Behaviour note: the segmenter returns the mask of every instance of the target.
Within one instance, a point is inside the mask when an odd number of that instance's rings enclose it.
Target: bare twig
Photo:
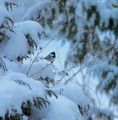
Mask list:
[[[27,75],[27,77],[29,73],[33,64],[39,55],[48,45],[49,44],[56,38],[59,33],[59,31],[50,41],[46,43],[46,45],[42,48],[40,52],[38,52],[36,56],[32,62],[28,70]]]
[[[36,76],[44,70],[49,66],[52,65],[50,64],[52,63],[48,64],[45,66],[40,70],[34,73],[30,76],[28,77],[35,77]]]
[[[36,21],[39,22],[46,14],[50,13],[48,12],[55,8],[55,6],[56,6],[62,1],[60,0],[58,1],[49,9]]]
[[[74,70],[75,66],[73,66],[67,69],[62,71],[63,75],[64,74],[60,79],[61,80],[59,80],[54,84],[57,84],[61,82],[66,76],[69,76],[69,72],[72,71],[73,68]]]
[[[46,46],[52,41],[56,38],[59,33],[59,32],[46,44],[43,48],[43,49],[41,49],[40,53],[39,51],[38,53],[32,62],[28,70],[27,75],[28,76],[30,70],[33,64],[37,58],[38,56],[42,51],[42,50],[45,49]],[[61,1],[62,0],[57,1],[50,9],[49,9],[44,13],[45,14],[41,16],[37,21],[38,23],[48,12],[49,14],[49,11],[53,9],[54,7],[55,9],[55,6],[59,4]]]
[[[90,63],[93,63],[97,58],[110,49],[113,48],[116,43],[116,41],[108,47],[95,57],[94,59],[87,63],[76,72],[63,84],[68,84],[78,73],[88,66],[92,64]]]
[[[37,58],[40,53],[41,53],[43,49],[45,49],[50,42],[51,42],[59,35],[60,31],[58,31],[56,35],[55,33],[55,36],[42,48],[40,52],[38,52],[36,56],[32,62],[28,70],[27,75],[27,77],[29,73],[33,64]],[[44,15],[40,17],[37,21],[40,21],[44,16],[45,15],[57,5],[62,1],[60,0],[57,2],[56,3],[56,4],[51,7]],[[78,19],[82,17],[78,17],[76,18],[65,26],[62,27],[66,27],[74,22]]]
[[[57,34],[55,34],[53,38],[48,42],[47,43],[41,50],[42,51],[38,52],[36,56],[32,62],[28,70],[27,75],[27,77],[29,73],[33,64],[39,55],[48,45],[49,44],[59,35],[60,31],[58,31]],[[66,25],[67,26],[71,24],[73,23],[71,22],[75,22],[79,17],[77,17],[77,18]]]
[[[90,88],[87,84],[86,86],[89,90],[92,91],[96,96],[98,100],[98,109],[100,111],[100,100],[97,94],[94,90]],[[92,101],[93,104],[94,104],[93,98],[91,99],[89,95],[88,98]],[[85,92],[85,90],[83,90]],[[86,88],[84,87],[84,88]],[[90,93],[91,94],[91,93]],[[88,95],[88,94],[87,95]],[[91,95],[92,96],[92,95]]]

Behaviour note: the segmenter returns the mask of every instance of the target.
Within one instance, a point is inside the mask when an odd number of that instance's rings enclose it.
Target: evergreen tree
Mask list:
[[[55,29],[54,26],[55,26],[58,32],[64,36],[65,40],[69,40],[72,49],[68,57],[70,62],[77,65],[85,62],[85,56],[92,57],[103,50],[111,44],[110,37],[106,34],[104,39],[101,40],[97,31],[105,33],[109,32],[109,26],[101,26],[107,21],[101,21],[100,11],[96,8],[101,4],[103,5],[102,9],[106,8],[113,9],[117,9],[115,5],[111,4],[110,8],[99,1],[97,4],[91,0],[84,0],[80,1],[78,0],[74,0],[50,1],[44,1],[32,7],[24,16],[24,20],[29,20],[23,22],[15,23],[9,11],[13,9],[13,6],[20,7],[15,3],[8,0],[3,0],[0,4],[1,15],[0,26],[0,50],[0,67],[1,89],[0,108],[3,112],[0,112],[0,120],[26,120],[24,119],[32,120],[56,120],[66,120],[64,119],[79,120],[85,119],[92,120],[102,118],[112,120],[114,115],[110,114],[106,114],[109,112],[100,111],[91,95],[89,94],[88,89],[81,90],[77,85],[65,85],[55,86],[51,88],[46,87],[39,81],[46,81],[51,82],[55,80],[50,77],[50,75],[45,77],[43,75],[50,71],[50,74],[53,74],[52,69],[48,69],[48,71],[42,72],[43,76],[39,73],[39,78],[31,79],[28,73],[26,73],[27,70],[23,71],[23,67],[25,67],[21,63],[24,58],[28,58],[37,48],[40,37],[44,32],[41,26],[37,22],[31,21],[28,19],[39,21],[44,27],[44,28],[48,26]],[[107,89],[107,94],[111,90],[114,92],[117,91],[116,87],[116,79],[117,75],[115,62],[116,56],[113,63],[112,59],[110,63],[109,59],[113,57],[109,55],[110,51],[106,51],[104,55],[97,58],[97,60],[102,61],[104,58],[104,56],[109,56],[105,64],[105,68],[103,65],[99,67],[90,65],[92,66],[88,70],[93,70],[94,74],[99,73],[99,79],[105,78],[107,82],[107,77],[109,74],[108,80],[109,78],[112,85],[110,77],[115,81],[112,89],[111,86]],[[12,65],[15,66],[20,67],[21,70],[11,69]],[[111,102],[115,103],[117,99],[116,96],[113,102],[114,95],[111,98]],[[42,17],[48,9],[50,12],[44,16],[46,17]],[[99,89],[106,91],[103,85],[103,88],[99,85]],[[112,30],[110,33],[114,35],[117,32]],[[50,8],[54,3],[56,8],[50,9]],[[113,19],[113,20],[114,26],[118,22]],[[42,67],[39,71],[45,68],[41,62]],[[109,84],[105,84],[105,87],[109,86]],[[111,40],[114,41],[116,36]],[[35,66],[40,64],[34,63]],[[55,115],[60,112],[58,116]],[[93,18],[92,22],[89,21]],[[104,43],[107,46],[103,46]],[[100,26],[104,27],[102,28],[102,30]],[[33,14],[30,13],[33,11]],[[100,84],[103,84],[102,81]],[[66,114],[62,113],[66,112]],[[24,72],[23,74],[20,73]]]
[[[14,3],[9,0],[2,0],[4,1],[0,1],[0,36],[0,120],[44,120],[42,119],[49,120],[56,120],[54,119],[61,120],[69,119],[74,120],[81,120],[83,119],[76,104],[70,99],[66,97],[60,95],[53,92],[49,86],[45,86],[44,82],[46,81],[47,84],[54,82],[54,74],[52,69],[51,64],[49,64],[41,62],[41,63],[33,61],[34,63],[29,65],[27,64],[28,65],[23,64],[23,59],[26,58],[26,59],[36,50],[41,36],[44,32],[40,24],[34,21],[29,20],[27,21],[15,23],[9,11],[13,9],[14,9],[14,4],[16,7],[20,7],[15,3]],[[63,111],[67,111],[67,115],[62,112]],[[58,113],[59,111],[60,115],[58,117]],[[35,77],[32,75],[36,75]],[[60,107],[61,105],[61,109],[60,111]]]
[[[118,13],[118,8],[117,4],[118,4],[116,0],[113,1],[109,0],[108,1],[104,0],[105,1],[97,0],[65,0],[59,1],[55,0],[47,4],[45,2],[45,7],[41,10],[38,9],[38,14],[35,13],[37,13],[37,9],[33,11],[33,15],[29,17],[30,11],[24,16],[24,20],[29,19],[38,20],[44,27],[48,25],[49,27],[57,30],[57,27],[59,32],[59,36],[62,35],[63,41],[64,43],[67,39],[70,43],[71,49],[68,51],[67,60],[65,64],[72,63],[78,65],[86,64],[88,67],[87,66],[88,75],[92,75],[90,74],[93,73],[93,75],[98,77],[99,83],[97,87],[97,90],[101,90],[99,91],[104,92],[110,96],[110,103],[117,105],[118,105],[118,96],[117,69],[118,65],[117,58],[117,37],[118,27],[117,29],[118,22],[117,11]],[[49,11],[49,13],[40,19],[40,17],[47,11]],[[94,65],[89,64],[89,61],[91,64],[91,59],[94,59],[97,55],[97,59],[96,59],[92,62]],[[48,9],[52,7],[51,6],[55,4],[56,5],[52,8],[54,9]],[[102,64],[98,64],[101,63],[102,61]],[[40,3],[39,6],[41,5]],[[108,50],[106,49],[109,48]]]
[[[2,1],[0,7],[0,19],[1,17],[0,24],[0,69],[1,67],[0,73],[4,78],[5,74],[4,74],[5,72],[7,75],[5,76],[9,76],[9,73],[10,72],[6,73],[9,69],[7,69],[9,62],[16,62],[16,61],[20,63],[23,59],[29,57],[27,56],[34,52],[35,48],[37,48],[37,43],[38,43],[36,39],[42,34],[43,30],[39,24],[35,22],[29,21],[19,24],[15,24],[9,12],[9,10],[13,8],[14,5],[18,7],[18,5],[17,4],[10,1]],[[0,112],[0,120],[23,120],[23,116],[27,116],[29,117],[32,115],[33,107],[39,109],[39,110],[45,106],[48,106],[50,103],[48,99],[47,100],[47,96],[51,96],[54,94],[57,97],[52,90],[45,90],[45,96],[43,97],[39,95],[35,95],[33,94],[34,90],[32,90],[31,84],[30,86],[27,80],[19,80],[20,74],[13,73],[11,78],[12,82],[11,83],[9,77],[3,81],[1,75],[1,87],[0,91],[1,95],[0,100]],[[19,102],[21,102],[19,106],[16,104],[19,98],[15,94],[14,92],[18,90],[16,89],[19,89],[19,96],[22,95],[23,90],[22,87],[20,88],[21,85],[22,86],[26,87],[27,91],[32,91],[32,93],[30,97]],[[33,36],[31,32],[29,33],[28,34],[28,30],[23,31],[25,30],[21,27],[28,28],[26,27],[30,24],[29,23],[34,25],[32,26],[36,26],[37,25],[39,29],[37,31],[37,38]],[[15,88],[11,86],[15,83],[19,85],[17,87]],[[19,76],[18,79],[13,80],[13,76],[15,75],[15,76]],[[5,88],[6,92],[4,97],[3,93]],[[26,50],[23,54],[21,49]],[[11,105],[9,106],[9,101],[11,101],[12,99],[12,103],[10,103]],[[21,48],[25,46],[27,49]],[[7,84],[11,84],[12,85],[8,85],[9,87],[8,89]],[[22,41],[24,45],[25,44],[26,45],[22,46]],[[6,99],[7,95],[8,96],[11,96]],[[9,95],[8,95],[7,91],[9,91]],[[42,83],[38,83],[41,88],[40,84]],[[7,107],[7,109],[5,106],[6,103]],[[14,64],[11,64],[11,68],[12,66]],[[4,73],[2,73],[3,70],[4,72]],[[23,40],[23,41],[21,40],[22,38]],[[6,83],[3,82],[6,81]],[[16,50],[19,49],[21,50]],[[5,108],[6,110],[4,111]],[[20,109],[21,111],[18,110]],[[21,46],[20,44],[21,42]],[[16,45],[16,49],[15,47]]]

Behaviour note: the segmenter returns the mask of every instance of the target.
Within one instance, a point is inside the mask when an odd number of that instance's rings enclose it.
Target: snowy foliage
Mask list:
[[[101,65],[97,64],[99,65],[94,65],[94,67],[90,67],[89,71],[88,72],[94,75],[92,76],[95,76],[97,74],[99,82],[99,84],[97,88],[98,89],[102,92],[106,92],[109,96],[110,95],[110,101],[111,105],[113,101],[114,104],[118,104],[118,92],[117,94],[118,89],[117,74],[118,74],[117,67],[113,65],[107,65],[107,63],[103,62],[105,63],[101,63]],[[112,89],[112,94],[111,92]],[[97,72],[94,72],[95,71]]]
[[[49,9],[54,5],[56,1],[40,0],[2,0],[0,3],[0,70],[0,119],[3,120],[70,120],[92,120],[107,119],[112,120],[114,115],[108,110],[100,110],[96,96],[91,93],[90,89],[72,83],[67,85],[58,83],[56,85],[55,79],[55,75],[53,65],[49,63],[42,61],[33,61],[30,63],[25,64],[23,60],[29,58],[34,52],[38,47],[42,41],[41,37],[44,33],[44,29],[52,28],[57,32],[63,33],[64,40],[70,40],[71,50],[68,55],[70,61],[78,64],[83,62],[86,55],[90,55],[92,59],[94,57],[95,53],[99,52],[105,48],[111,43],[115,40],[117,31],[116,27],[118,23],[117,22],[117,6],[113,5],[117,3],[110,0],[108,4],[106,0],[103,1],[95,0],[74,0],[62,1],[56,5],[55,4],[55,9]],[[99,78],[101,81],[99,87],[100,90],[104,90],[107,85],[112,83],[112,81],[115,81],[112,91],[111,100],[114,104],[117,100],[118,87],[117,76],[117,71],[116,62],[117,54],[114,58],[114,61],[112,61],[112,54],[110,57],[109,52],[104,55],[100,56],[99,60],[102,60],[103,57],[109,55],[108,59],[105,65],[91,67],[91,68],[87,70],[91,73],[96,70],[93,74],[99,73]],[[46,31],[47,35],[52,35],[52,32]],[[109,21],[114,25],[114,29],[111,27]],[[49,10],[50,11],[47,15],[45,12]],[[104,14],[108,13],[105,18]],[[95,52],[97,48],[99,48],[97,52]],[[38,51],[42,52],[42,48]],[[108,67],[109,61],[110,59],[110,65]],[[107,92],[111,90],[110,87]],[[101,31],[105,33],[103,35]],[[115,46],[115,50],[118,48]],[[114,68],[111,64],[114,64]],[[44,15],[45,14],[45,17],[41,17]],[[97,37],[95,37],[94,32]],[[111,37],[113,39],[110,41]],[[103,75],[104,71],[106,73]],[[103,79],[105,81],[102,83]],[[93,44],[90,42],[93,41]]]
[[[24,15],[23,19],[26,20],[32,19],[37,21],[39,19],[40,23],[45,27],[49,27],[55,29],[53,30],[59,31],[60,35],[62,32],[63,40],[64,42],[69,39],[71,49],[68,51],[66,64],[71,63],[78,65],[84,64],[88,63],[98,55],[104,50],[112,44],[115,43],[109,50],[105,51],[102,55],[98,56],[98,58],[95,62],[91,67],[92,68],[87,67],[88,71],[92,69],[94,73],[92,74],[97,75],[97,76],[101,82],[100,81],[98,86],[100,90],[107,91],[108,94],[111,90],[112,92],[110,102],[114,104],[117,104],[118,98],[117,86],[118,86],[117,82],[117,78],[116,71],[112,70],[109,70],[105,71],[104,67],[109,68],[113,67],[113,69],[118,66],[117,58],[118,56],[117,50],[118,46],[117,40],[118,34],[117,36],[118,28],[117,30],[118,22],[118,1],[116,0],[65,0],[56,5],[55,8],[50,10],[49,8],[58,1],[54,0],[56,1],[51,1],[47,3],[47,1],[42,2],[31,7],[29,9]],[[105,64],[106,66],[103,67],[102,64],[96,65],[97,70],[93,68],[95,68],[94,64],[100,63],[104,61],[106,61]],[[40,18],[45,12],[43,11],[48,11],[49,9],[49,13],[45,15],[45,17]],[[109,76],[109,72],[110,73],[113,72],[112,76],[112,80]],[[101,75],[97,72],[100,71]],[[105,73],[107,75],[102,75]],[[110,83],[108,79],[110,79]],[[39,6],[42,5],[42,7]],[[90,71],[89,74],[91,73]]]
[[[52,64],[50,63],[35,61],[29,64],[24,64],[23,61],[24,58],[28,58],[36,50],[38,46],[41,41],[40,39],[44,31],[40,24],[34,21],[30,20],[16,23],[10,12],[9,8],[13,4],[12,9],[15,9],[16,2],[14,5],[12,1],[5,1],[0,2],[0,10],[2,14],[0,14],[1,17],[0,22],[0,32],[1,36],[0,41],[0,83],[1,81],[0,88],[0,119],[4,120],[27,120],[25,119],[32,120],[56,120],[54,119],[61,120],[66,120],[64,119],[73,120],[83,120],[83,118],[78,107],[79,103],[82,107],[90,104],[90,100],[87,104],[85,100],[83,104],[79,102],[78,97],[82,99],[85,99],[89,96],[85,96],[82,92],[78,94],[71,98],[68,92],[72,89],[74,93],[77,90],[70,86],[63,95],[56,94],[56,91],[49,86],[54,85],[55,79]]]

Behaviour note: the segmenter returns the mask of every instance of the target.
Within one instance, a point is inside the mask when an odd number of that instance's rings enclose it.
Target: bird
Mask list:
[[[52,63],[53,63],[56,57],[56,53],[54,51],[52,52],[45,57],[43,58],[46,60]]]

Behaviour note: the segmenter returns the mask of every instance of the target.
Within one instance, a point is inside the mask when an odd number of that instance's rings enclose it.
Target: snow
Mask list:
[[[11,15],[9,13],[6,9],[5,7],[0,5],[0,15],[1,17],[0,22],[0,26],[3,24],[6,28],[9,24],[9,27],[13,27],[12,26],[11,22],[6,18],[11,18],[12,19]],[[5,22],[6,20],[8,23],[8,24]]]
[[[14,2],[18,4],[18,8],[17,6],[13,6],[14,10],[13,8],[10,12],[11,13],[13,17],[16,22],[21,22],[24,15],[25,14],[26,14],[29,8],[35,5],[40,1],[38,0],[29,0],[29,2],[26,1],[28,0],[12,0],[10,1]],[[16,16],[17,16],[17,17],[16,18]]]
[[[21,65],[17,62],[18,61],[13,62],[5,58],[1,58],[4,62],[4,63],[6,66],[7,70],[9,70],[10,72],[10,70],[14,72],[19,72],[20,68]],[[1,71],[2,71],[2,70],[1,69]],[[1,73],[0,72],[0,74],[1,74]]]
[[[11,33],[10,36],[11,37],[7,43],[8,44],[3,43],[2,46],[4,45],[3,49],[2,47],[0,48],[2,52],[0,53],[2,57],[7,56],[8,59],[14,60],[19,56],[26,56],[28,49],[27,40],[23,34],[21,33],[22,32],[16,29],[14,29],[16,33],[15,35],[15,33]]]
[[[2,0],[1,2],[0,0],[0,5],[5,6],[5,3],[8,2],[8,3],[12,1],[10,0]]]
[[[51,64],[44,62],[37,62],[33,63],[33,64],[30,71],[29,72],[28,76],[35,79],[40,80],[40,78],[44,78],[42,79],[48,78],[54,80],[55,79]],[[26,65],[22,65],[21,68],[21,72],[27,75],[27,73],[31,65],[32,64],[24,64]]]
[[[31,62],[26,64],[26,63],[17,61],[17,57],[26,57],[29,51],[34,52],[37,47],[32,47],[28,44],[28,40],[26,37],[27,33],[36,44],[41,46],[45,39],[40,39],[39,34],[42,35],[44,31],[41,25],[37,22],[33,21],[33,20],[37,19],[39,12],[43,12],[40,14],[44,14],[45,8],[49,8],[51,1],[32,0],[26,1],[28,0],[4,0],[0,2],[0,26],[4,25],[5,27],[9,27],[9,29],[5,28],[0,29],[0,33],[5,33],[6,37],[0,41],[0,58],[3,60],[4,64],[0,61],[1,66],[0,67],[0,82],[1,80],[0,87],[0,116],[5,116],[6,110],[10,110],[13,106],[20,113],[22,113],[21,106],[24,101],[31,100],[33,103],[33,97],[38,97],[47,98],[50,103],[47,107],[43,107],[41,110],[37,109],[33,106],[32,113],[29,118],[24,116],[24,120],[32,120],[36,119],[49,120],[82,120],[86,119],[85,116],[82,116],[78,108],[78,105],[84,108],[91,107],[87,111],[87,113],[91,113],[97,105],[95,98],[92,94],[89,89],[84,88],[76,84],[71,83],[67,85],[61,84],[48,86],[40,80],[48,78],[55,82],[59,76],[57,77],[57,68],[54,67],[58,64],[61,69],[64,65],[59,61],[64,60],[67,52],[67,48],[63,50],[60,42],[53,42],[52,47],[48,48],[48,46],[46,50],[43,49],[42,55],[48,54],[53,51],[54,47],[57,52],[57,56],[62,58],[57,59],[54,64],[48,63],[45,61],[38,59],[32,64]],[[97,5],[97,11],[99,11],[101,19],[101,26],[104,21],[107,28],[110,17],[111,18],[116,19],[118,18],[117,14],[117,8],[113,8],[112,4],[110,4],[105,0],[100,1],[98,0],[82,0],[86,9],[88,9],[93,5]],[[111,71],[107,75],[102,84],[100,89],[102,89],[114,79],[114,76],[118,74],[117,67],[110,64],[109,66],[107,62],[102,64],[95,65],[89,69],[88,73],[96,70],[100,77],[103,71]],[[101,36],[100,40],[104,40],[106,36],[109,38],[114,38],[112,31],[108,31],[102,34],[97,26],[95,29],[98,35]],[[57,29],[62,29],[61,23],[65,22],[65,17],[62,13],[54,22],[53,20],[53,25],[59,24],[61,26]],[[8,11],[5,7],[5,2],[12,2],[18,2],[19,7],[13,6],[14,9]],[[82,14],[83,10],[81,5],[79,4],[78,8],[76,9],[76,13],[79,17],[86,18],[86,13]],[[55,98],[55,96],[50,97],[46,94],[46,90],[53,90],[57,94],[58,98]],[[86,23],[90,26],[94,26],[95,15],[92,15],[91,19]],[[84,28],[77,33],[78,41],[83,38]],[[111,100],[113,96],[117,96],[118,87],[118,83],[116,83],[116,87],[113,92],[111,98]],[[77,22],[78,28],[80,28],[84,25],[83,20],[79,20],[75,22]],[[75,8],[77,1],[67,2],[67,7],[71,6],[72,3]],[[83,46],[77,43],[73,45],[78,47],[82,50]],[[74,16],[75,15],[70,15],[68,19],[69,23]],[[51,37],[54,36],[56,30],[52,30]],[[71,45],[70,51],[76,52]],[[47,19],[53,14],[49,13],[46,17]],[[14,21],[14,25],[9,19],[5,18],[7,17]],[[7,70],[4,70],[3,66],[6,67],[3,65],[6,65]],[[90,55],[92,60],[94,57],[88,53],[89,57]],[[50,33],[49,27],[46,31]],[[68,30],[64,36],[69,34]],[[73,27],[72,32],[74,31],[75,27]],[[73,52],[69,53],[70,57]],[[60,44],[61,47],[56,47]],[[117,4],[116,3],[112,1],[113,4]],[[60,51],[63,53],[59,55]],[[99,79],[102,81],[104,79]]]
[[[23,17],[23,20],[36,19],[38,18],[39,12],[41,12],[42,9],[46,8],[47,5],[51,3],[51,1],[47,0],[49,1],[44,0],[46,1],[43,0],[43,2],[41,1],[37,4],[34,6],[30,7],[26,13]],[[32,17],[31,15],[32,13]]]
[[[117,8],[115,8],[111,5],[114,4],[110,2],[113,2],[113,1],[108,2],[107,0],[100,0],[102,1],[98,0],[94,1],[96,0],[84,0],[81,2],[83,2],[86,9],[89,9],[91,5],[92,6],[96,6],[97,7],[97,11],[99,12],[101,20],[102,20],[102,24],[104,22],[107,27],[108,25],[108,23],[110,18],[117,19],[118,18],[117,14],[118,14],[117,10],[118,12]],[[94,21],[92,20],[89,22],[91,23]],[[115,0],[114,3],[116,4],[117,3]]]
[[[30,34],[33,40],[35,40],[35,41],[38,45],[39,39],[39,38],[38,34],[42,34],[44,31],[41,25],[38,23],[34,21],[29,20],[27,21],[21,22],[19,23],[15,23],[14,28],[18,29],[25,35]]]
[[[0,91],[1,98],[0,101],[0,109],[2,109],[1,113],[0,111],[0,116],[4,116],[4,114],[6,111],[6,109],[10,109],[12,106],[19,111],[19,113],[21,112],[21,108],[18,106],[21,106],[22,102],[27,100],[27,99],[32,101],[32,98],[36,96],[41,96],[39,97],[45,98],[45,90],[44,85],[40,82],[33,79],[27,78],[24,74],[12,72],[13,73],[10,73],[1,78]],[[58,95],[58,96],[57,100],[55,97],[48,98],[51,104],[47,107],[42,108],[42,109],[40,112],[38,109],[38,113],[37,116],[38,118],[38,115],[42,115],[40,117],[44,118],[44,114],[45,116],[45,120],[55,120],[55,118],[58,120],[66,120],[64,119],[73,120],[81,120],[83,119],[80,113],[79,113],[77,105],[67,97],[61,96],[63,95]],[[28,84],[22,85],[22,84],[20,85],[16,82],[19,80],[24,82]],[[32,116],[37,113],[36,111],[35,113],[31,113],[33,114],[29,119],[33,120],[35,118],[32,118]],[[78,96],[79,98],[81,97],[79,96]],[[23,92],[26,91],[28,92]],[[74,92],[76,92],[75,90]]]
[[[80,114],[76,105],[75,104],[75,103],[63,96],[60,96],[59,94],[58,99],[54,98],[54,97],[50,99],[51,103],[50,107],[50,111],[48,113],[45,119],[46,120],[55,120],[56,117],[56,120],[66,120],[64,119],[69,120],[83,120],[83,119]]]
[[[52,87],[52,90],[56,92],[58,95],[62,95],[68,98],[73,101],[76,105],[86,106],[91,103],[91,99],[90,101],[91,96],[89,94],[88,96],[86,95],[85,94],[83,90],[81,89],[82,88],[75,84],[70,84],[68,85],[59,85]]]
[[[19,73],[10,73],[1,78],[0,91],[0,108],[2,111],[0,112],[0,116],[4,116],[5,113],[7,109],[9,109],[13,106],[11,105],[18,107],[18,109],[22,109],[20,107],[23,101],[26,101],[27,99],[32,100],[32,97],[37,96],[37,95],[41,97],[45,97],[45,91],[44,86],[41,82],[33,80],[33,79],[28,78],[24,75]],[[27,81],[30,87],[31,87],[32,91],[26,86],[20,85],[14,81],[16,80],[22,80],[22,81],[27,83]],[[23,92],[26,91],[28,92]]]
[[[11,60],[15,60],[18,56],[26,57],[28,52],[29,51],[33,52],[35,49],[36,48],[32,48],[27,44],[28,40],[25,35],[29,34],[30,35],[30,39],[31,38],[36,42],[34,43],[39,44],[39,39],[42,33],[43,33],[43,29],[39,23],[32,21],[24,21],[26,22],[16,23],[15,23],[13,27],[13,31],[15,31],[15,34],[14,32],[10,32],[6,33],[8,34],[10,38],[7,43],[3,42],[1,45],[0,51],[1,49],[2,53],[1,51],[0,56],[5,57],[3,56],[7,56],[7,58]]]
[[[35,117],[35,119],[40,117],[41,118],[44,120],[66,120],[64,119],[73,120],[83,120],[82,116],[81,115],[78,110],[78,107],[75,105],[76,104],[67,98],[63,96],[59,95],[57,100],[55,97],[53,97],[49,98],[49,100],[51,104],[48,106],[41,109],[40,111],[36,110],[35,109],[35,113],[34,113],[30,116],[28,120],[34,120],[34,115]],[[37,113],[39,114],[36,114]]]

